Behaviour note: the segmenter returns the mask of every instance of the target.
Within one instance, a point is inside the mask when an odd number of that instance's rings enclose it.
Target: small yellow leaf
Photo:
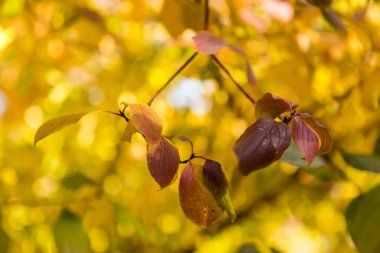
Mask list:
[[[34,144],[36,146],[37,142],[54,133],[62,129],[67,126],[77,123],[82,117],[89,113],[90,112],[84,112],[86,113],[81,113],[68,115],[55,118],[52,119],[46,122],[42,125],[40,126],[35,135]]]
[[[127,124],[127,125],[121,137],[120,136],[120,141],[124,141],[131,142],[132,135],[137,132],[137,130],[131,121]]]

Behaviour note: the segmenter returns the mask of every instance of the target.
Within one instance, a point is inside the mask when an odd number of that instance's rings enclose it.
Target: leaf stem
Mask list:
[[[150,100],[148,103],[148,106],[150,106],[157,97],[171,82],[177,76],[192,62],[197,55],[198,53],[196,52],[194,53],[193,53],[187,61],[173,74],[166,82],[155,94]]]
[[[187,159],[183,161],[180,161],[180,164],[185,164],[192,160],[192,159],[196,157],[195,154],[196,153],[192,153],[190,157]]]
[[[213,55],[211,56],[213,60],[225,73],[230,79],[238,88],[252,103],[254,105],[256,105],[256,102],[244,89],[233,77],[229,71],[227,69],[220,61],[215,55]]]
[[[205,7],[204,20],[204,30],[208,30],[209,26],[209,0],[204,0],[205,4],[205,5],[204,9]]]

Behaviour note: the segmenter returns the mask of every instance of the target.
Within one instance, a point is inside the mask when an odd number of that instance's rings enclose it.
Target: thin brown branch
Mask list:
[[[204,3],[205,1],[205,8],[204,6],[205,11],[204,18],[204,30],[208,30],[209,26],[209,0],[205,0]]]
[[[151,105],[156,98],[171,82],[177,76],[192,62],[197,55],[198,53],[196,52],[194,53],[193,53],[189,59],[175,72],[167,81],[155,94],[150,100],[148,103],[149,107]]]
[[[238,88],[253,104],[254,105],[256,105],[256,102],[247,92],[233,77],[229,71],[227,69],[220,61],[215,55],[212,55],[212,58],[216,63],[225,73],[230,79]]]

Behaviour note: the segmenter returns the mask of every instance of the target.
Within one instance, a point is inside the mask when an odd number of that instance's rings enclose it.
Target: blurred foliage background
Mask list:
[[[146,144],[142,137],[134,136],[131,144],[118,142],[125,125],[122,119],[104,114],[88,114],[76,125],[47,138],[34,147],[33,140],[37,128],[45,121],[56,116],[100,108],[118,110],[120,102],[145,103],[193,52],[192,35],[203,27],[203,3],[199,0],[2,0],[0,6],[0,252],[200,252],[287,252],[292,253],[357,252],[347,229],[344,212],[352,199],[376,186],[380,182],[378,161],[380,154],[379,136],[380,124],[379,98],[380,94],[380,1],[350,0],[336,0],[332,6],[347,28],[346,34],[334,30],[324,19],[318,9],[301,0],[211,0],[211,31],[217,36],[232,44],[238,45],[247,53],[258,79],[259,88],[246,84],[244,59],[226,50],[217,54],[231,72],[255,98],[270,92],[300,104],[300,110],[310,113],[330,129],[334,142],[334,150],[306,168],[300,154],[293,150],[287,153],[279,163],[243,178],[234,172],[238,162],[232,150],[235,139],[255,120],[253,106],[206,56],[199,56],[152,105],[163,120],[165,135],[185,135],[194,142],[195,152],[220,162],[231,181],[230,189],[237,216],[235,223],[230,223],[226,217],[209,229],[203,231],[185,218],[178,201],[178,181],[162,192],[149,174],[145,158]],[[380,211],[379,202],[361,201],[372,208],[364,217]],[[182,159],[187,159],[190,151],[187,143],[178,143]],[[379,219],[368,222],[380,226]],[[369,235],[376,234],[376,230],[369,230]]]

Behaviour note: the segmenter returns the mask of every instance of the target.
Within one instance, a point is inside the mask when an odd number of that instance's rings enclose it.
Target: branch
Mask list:
[[[151,106],[151,105],[158,95],[170,84],[173,79],[183,71],[186,67],[188,65],[192,62],[197,55],[198,53],[196,52],[194,53],[193,53],[189,59],[175,72],[168,80],[156,93],[151,99],[148,103],[149,106]]]
[[[227,69],[219,60],[215,55],[213,55],[211,56],[213,60],[225,73],[230,79],[238,88],[252,103],[254,105],[256,105],[256,102],[244,89],[233,77],[229,71]]]
[[[209,24],[209,0],[205,0],[204,3],[205,1],[205,7],[204,22],[204,30],[208,30]]]

